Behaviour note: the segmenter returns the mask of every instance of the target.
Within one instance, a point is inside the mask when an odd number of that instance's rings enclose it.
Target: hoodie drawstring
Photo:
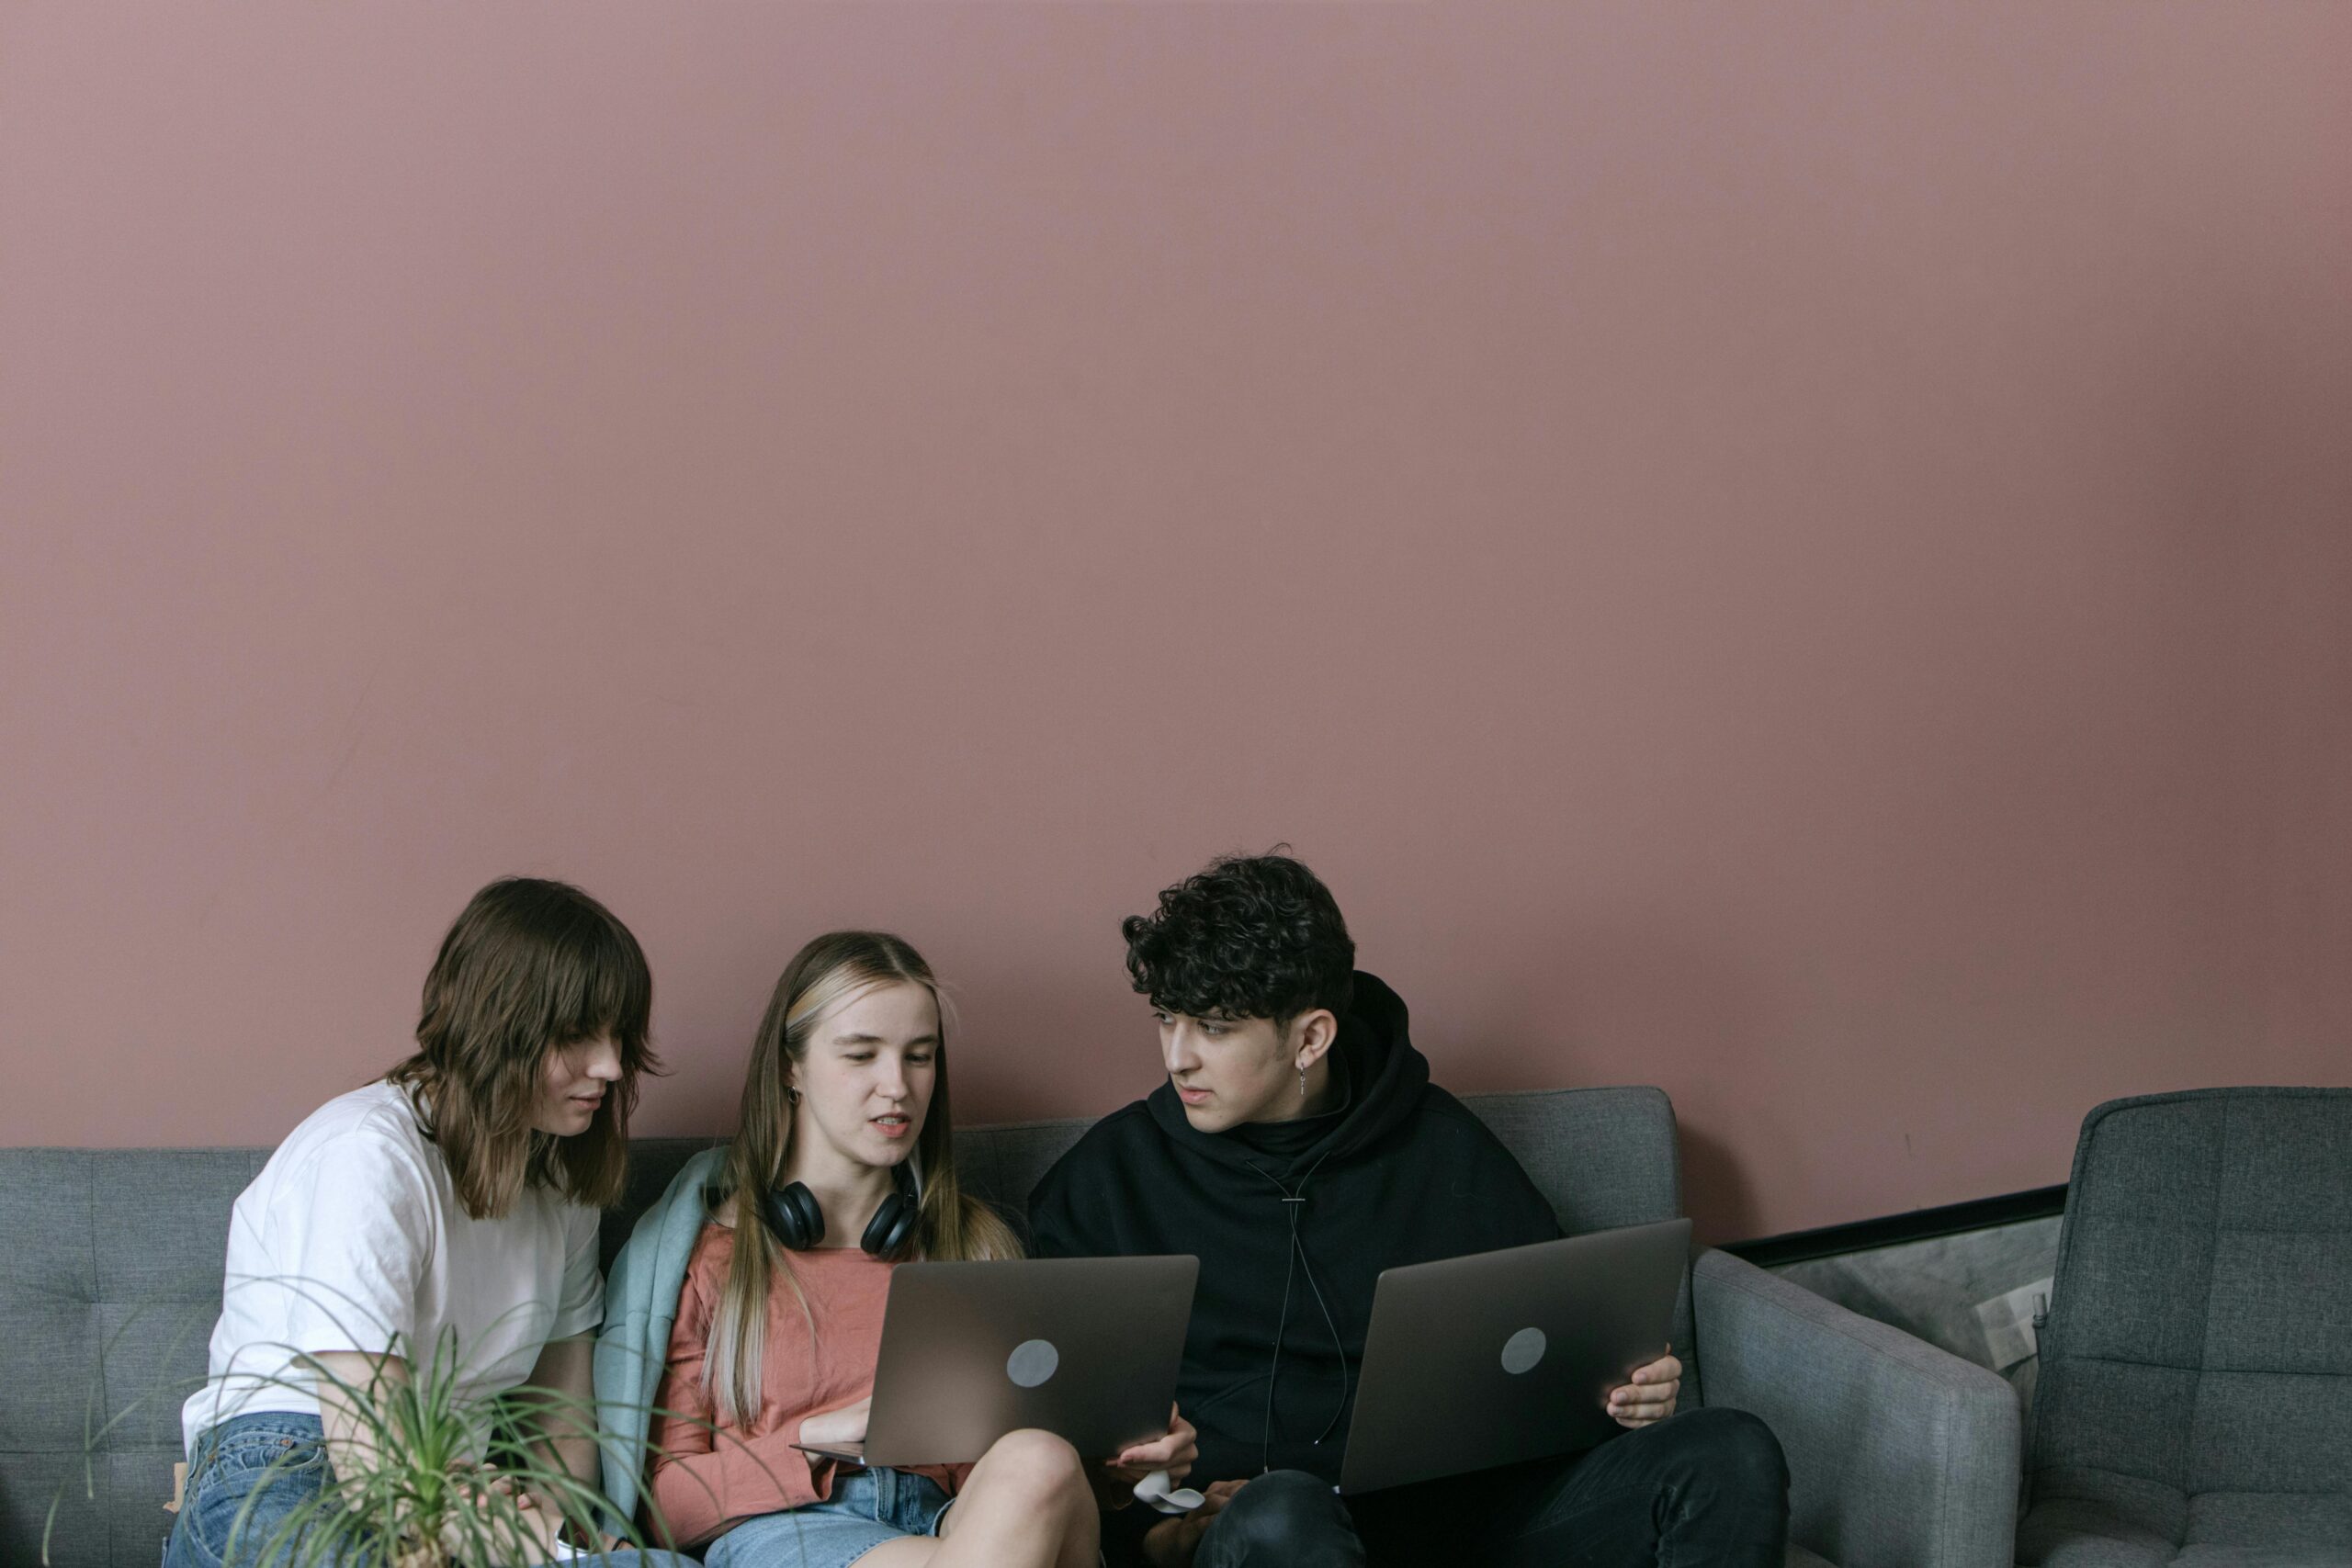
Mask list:
[[[1314,1441],[1317,1446],[1329,1437],[1346,1410],[1351,1390],[1351,1376],[1344,1341],[1314,1274],[1298,1233],[1306,1184],[1329,1156],[1328,1149],[1299,1179],[1295,1190],[1253,1161],[1243,1162],[1271,1183],[1280,1194],[1289,1216],[1289,1250],[1286,1261],[1285,1282],[1268,1379],[1268,1389],[1261,1440],[1261,1473],[1271,1470],[1271,1444],[1275,1393],[1295,1278],[1302,1269],[1317,1306],[1325,1318],[1340,1357],[1342,1375],[1340,1398],[1321,1434]]]

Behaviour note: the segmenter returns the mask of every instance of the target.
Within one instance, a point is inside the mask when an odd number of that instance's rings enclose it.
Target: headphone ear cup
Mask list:
[[[876,1211],[860,1241],[864,1251],[877,1258],[889,1258],[902,1253],[913,1236],[921,1217],[920,1201],[904,1164],[898,1168],[893,1192],[886,1198]]]
[[[824,1237],[822,1209],[804,1184],[795,1181],[781,1189],[770,1189],[763,1209],[778,1241],[789,1250],[807,1251]]]

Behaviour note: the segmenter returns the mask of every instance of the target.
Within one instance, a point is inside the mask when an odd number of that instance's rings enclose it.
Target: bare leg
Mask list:
[[[1081,1460],[1065,1440],[1040,1430],[1021,1430],[999,1439],[973,1470],[947,1517],[942,1539],[906,1537],[878,1546],[860,1559],[855,1568],[1096,1568],[1099,1522]]]

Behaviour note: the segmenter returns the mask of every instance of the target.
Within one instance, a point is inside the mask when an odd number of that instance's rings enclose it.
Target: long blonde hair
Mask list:
[[[983,1201],[962,1191],[954,1161],[945,1010],[932,968],[908,942],[888,933],[851,931],[830,932],[808,942],[787,964],[775,988],[753,1043],[737,1133],[729,1146],[712,1213],[731,1219],[735,1245],[712,1325],[702,1375],[722,1423],[748,1427],[761,1410],[767,1300],[780,1280],[808,1308],[786,1249],[772,1236],[762,1212],[765,1195],[787,1168],[793,1123],[788,1066],[804,1060],[819,1019],[837,1004],[873,987],[904,983],[921,986],[931,997],[941,1025],[934,1085],[914,1154],[921,1179],[920,1217],[910,1256],[936,1260],[1005,1259],[1022,1255],[1015,1234]]]

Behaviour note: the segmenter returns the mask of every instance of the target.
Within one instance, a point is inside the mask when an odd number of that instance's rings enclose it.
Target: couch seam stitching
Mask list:
[[[86,1209],[90,1251],[91,1310],[98,1331],[94,1337],[97,1379],[91,1397],[103,1406],[107,1386],[107,1344],[102,1310],[103,1282],[100,1270],[96,1218],[96,1175],[95,1154],[85,1162],[87,1178]],[[107,1562],[116,1561],[116,1508],[106,1509]],[[92,1452],[88,1419],[85,1414],[85,1452],[94,1463],[97,1456]],[[111,1500],[112,1478],[110,1456],[107,1467],[107,1495]]]
[[[2172,1484],[2185,1499],[2194,1494],[2188,1484],[2197,1464],[2195,1441],[2203,1403],[2206,1356],[2211,1332],[2213,1302],[2220,1262],[2217,1237],[2225,1201],[2223,1188],[2229,1173],[2231,1145],[2234,1131],[2234,1100],[2225,1099],[2221,1101],[2222,1124],[2214,1159],[2212,1202],[2208,1229],[2208,1285],[2199,1324],[2198,1364],[2195,1368],[2188,1429],[2183,1435],[2180,1469]],[[2180,1536],[2175,1541],[2176,1554],[2186,1542],[2189,1518],[2184,1506]]]

